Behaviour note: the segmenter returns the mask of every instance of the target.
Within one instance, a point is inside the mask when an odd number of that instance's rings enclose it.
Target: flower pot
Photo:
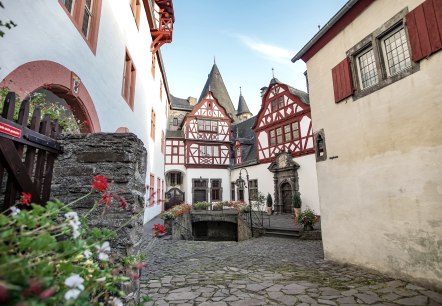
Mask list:
[[[304,224],[304,231],[312,231],[313,229],[313,224],[307,223],[308,224]]]

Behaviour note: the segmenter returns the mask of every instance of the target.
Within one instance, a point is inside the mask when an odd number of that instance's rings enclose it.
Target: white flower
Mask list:
[[[111,251],[110,246],[108,241],[106,241],[100,246],[96,246],[97,250],[99,254],[98,253],[98,258],[103,261],[107,261],[109,258],[108,254],[107,253]]]
[[[75,289],[84,290],[84,284],[83,286],[84,279],[77,274],[73,274],[64,281],[65,285],[71,289]]]
[[[79,289],[71,289],[67,291],[64,296],[65,300],[74,299],[76,299],[81,292]]]
[[[87,250],[83,252],[84,257],[87,259],[89,259],[92,254],[93,253],[88,250]]]
[[[21,210],[14,206],[10,208],[11,210],[11,214],[12,216],[16,216]]]
[[[121,300],[119,298],[115,297],[112,299],[112,305],[115,306],[123,306],[123,304]]]
[[[71,211],[71,212],[66,213],[65,216],[68,220],[73,220],[77,221],[79,220],[78,215],[76,212]]]
[[[73,238],[78,238],[80,235],[79,228],[81,224],[79,220],[78,215],[76,212],[69,212],[65,214],[66,219],[69,220],[69,225],[71,226],[72,230]]]

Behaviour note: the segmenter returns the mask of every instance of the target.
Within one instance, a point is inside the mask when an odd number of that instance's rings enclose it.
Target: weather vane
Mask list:
[[[274,68],[272,68],[272,73],[274,79],[275,77],[274,72]]]

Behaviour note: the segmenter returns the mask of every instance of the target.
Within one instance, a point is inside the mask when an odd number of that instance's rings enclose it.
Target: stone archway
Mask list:
[[[6,87],[15,92],[23,99],[27,97],[31,93],[43,88],[50,91],[67,102],[76,118],[82,122],[87,122],[81,132],[100,132],[101,128],[97,113],[93,102],[86,88],[79,77],[72,71],[62,65],[51,61],[41,60],[26,63],[20,66],[10,73],[1,81],[0,86]]]
[[[298,175],[297,170],[301,167],[297,163],[293,161],[291,154],[287,152],[282,152],[277,154],[274,162],[272,162],[268,168],[270,172],[274,173],[274,205],[276,213],[292,213],[292,200],[293,192],[298,191],[299,189]]]

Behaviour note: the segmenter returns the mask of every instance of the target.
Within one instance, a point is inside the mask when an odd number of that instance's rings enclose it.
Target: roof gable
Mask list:
[[[220,119],[232,120],[227,114],[227,113],[223,106],[219,103],[217,99],[211,91],[208,91],[206,95],[202,98],[200,102],[194,106],[193,110],[186,116],[189,117],[195,116],[196,117],[217,118]]]

